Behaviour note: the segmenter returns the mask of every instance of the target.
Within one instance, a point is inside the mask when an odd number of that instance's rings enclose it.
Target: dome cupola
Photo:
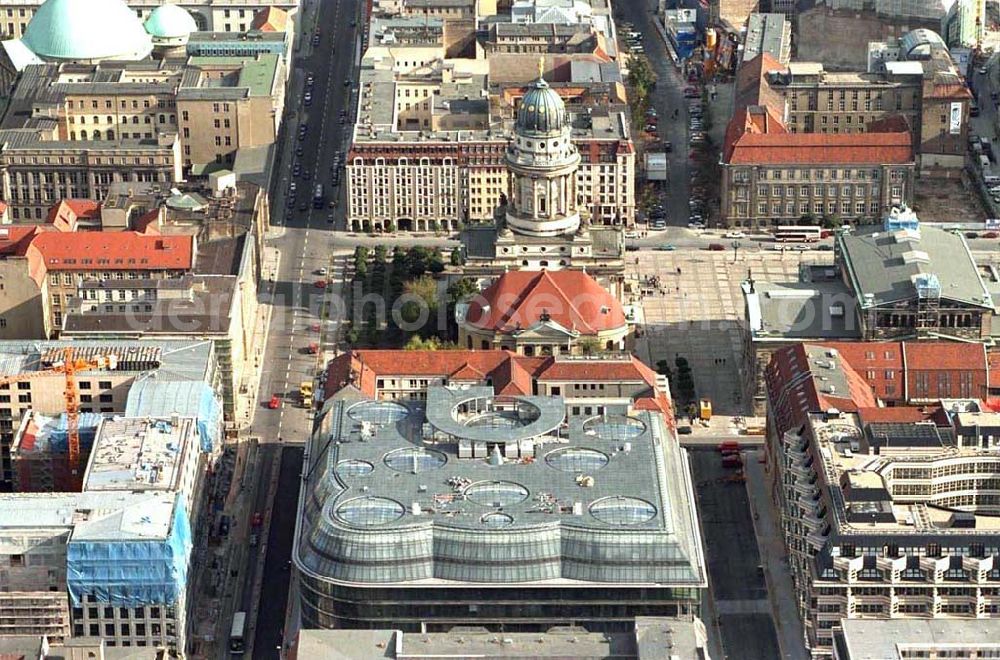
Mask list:
[[[155,45],[182,45],[187,43],[190,33],[197,31],[197,25],[191,14],[180,6],[173,4],[164,4],[154,9],[144,23],[144,28],[151,36]]]
[[[566,110],[565,105],[561,98],[546,82],[543,78],[539,77],[524,96],[520,105],[517,116],[516,130],[519,134],[530,135],[551,135],[561,133],[566,123]]]
[[[22,40],[25,46],[42,59],[89,62],[113,59],[122,60],[141,60],[150,53],[152,46],[150,38],[136,14],[121,0],[46,0],[40,6],[26,28]]]

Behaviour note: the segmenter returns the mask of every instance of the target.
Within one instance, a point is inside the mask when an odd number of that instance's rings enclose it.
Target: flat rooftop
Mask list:
[[[300,630],[297,647],[301,659],[336,656],[342,660],[367,660],[373,657],[390,658],[396,660],[470,657],[500,659],[585,658],[592,660],[663,660],[663,648],[670,648],[675,657],[693,660],[707,648],[704,625],[698,618],[636,617],[635,630],[628,632],[594,633],[578,627],[554,627],[543,633],[498,633],[476,626],[459,626],[448,632],[408,633],[397,630]]]
[[[57,534],[68,531],[72,532],[70,540],[86,540],[101,541],[166,539],[170,534],[177,494],[170,492],[84,492],[79,493],[62,493],[0,494],[0,530],[50,530]]]
[[[937,535],[943,534],[994,535],[1000,530],[1000,516],[977,514],[976,505],[952,508],[946,505],[951,489],[958,493],[963,483],[934,479],[935,488],[927,487],[926,492],[911,494],[899,487],[901,483],[921,482],[930,483],[930,471],[935,464],[942,465],[962,459],[973,462],[989,460],[998,464],[991,469],[1000,469],[997,454],[957,445],[948,427],[939,427],[931,417],[922,420],[917,407],[886,409],[884,415],[901,416],[898,421],[865,422],[866,412],[817,413],[809,416],[812,437],[816,440],[816,470],[829,490],[839,533],[845,534],[880,534],[893,533]],[[846,392],[849,386],[847,382],[837,383],[833,375],[820,385],[827,388],[833,385],[840,392]],[[924,476],[913,476],[908,471],[922,468],[928,471]]]
[[[146,372],[156,372],[161,379],[179,381],[203,381],[211,370],[214,351],[211,340],[126,341],[86,340],[0,340],[0,375],[6,376],[32,372],[50,368],[55,360],[61,359],[63,348],[72,347],[77,357],[88,358],[113,355],[117,358],[115,373],[139,374]],[[109,373],[106,369],[80,370],[77,375],[93,377]],[[62,375],[55,373],[52,378],[64,379]]]
[[[1000,619],[961,619],[951,618],[911,619],[845,619],[841,621],[842,632],[835,632],[834,641],[843,660],[900,660],[917,657],[920,650],[939,650],[960,649],[965,653],[977,648],[980,652],[991,650],[996,654],[1000,649]]]
[[[743,288],[748,325],[754,340],[767,341],[818,339],[853,339],[861,337],[855,318],[856,301],[841,280],[832,279],[809,282],[753,282],[752,288],[748,282],[744,282]]]
[[[191,418],[162,419],[116,417],[104,420],[98,428],[84,482],[84,489],[108,491],[119,490],[131,491],[164,490],[180,490],[185,457],[192,451],[198,452],[195,420]]]
[[[320,508],[306,511],[309,520],[299,522],[298,562],[307,571],[344,577],[356,568],[333,563],[336,552],[314,553],[317,536],[390,535],[403,530],[428,529],[443,541],[494,548],[496,560],[512,550],[506,543],[510,534],[544,537],[559,528],[592,540],[585,553],[594,553],[595,562],[582,570],[571,556],[529,567],[522,578],[517,570],[497,580],[503,582],[549,580],[653,582],[692,586],[704,585],[705,573],[687,457],[659,414],[643,412],[633,416],[565,417],[565,403],[561,397],[495,397],[492,387],[429,387],[426,403],[359,400],[330,400],[312,442],[312,462],[304,487],[314,493]],[[627,538],[660,557],[659,562],[636,562],[633,551],[620,556]],[[447,578],[449,567],[435,563],[446,561],[436,556],[431,576],[435,583]],[[468,571],[499,571],[503,562],[481,567],[478,554]],[[370,551],[378,552],[379,541],[372,540]],[[603,551],[608,562],[595,561]],[[393,582],[390,574],[377,579]]]

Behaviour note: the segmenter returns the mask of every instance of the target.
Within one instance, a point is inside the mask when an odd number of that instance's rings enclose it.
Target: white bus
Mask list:
[[[801,226],[788,225],[776,227],[773,231],[774,240],[777,242],[792,242],[803,243],[816,242],[820,240],[822,235],[822,229],[818,226]]]
[[[230,652],[234,655],[243,655],[245,648],[244,638],[246,622],[246,613],[242,611],[234,613],[231,630],[230,639]]]

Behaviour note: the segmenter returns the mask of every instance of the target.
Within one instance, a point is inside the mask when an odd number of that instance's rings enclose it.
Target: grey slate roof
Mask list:
[[[838,252],[862,307],[877,306],[917,298],[914,278],[921,275],[935,275],[940,282],[941,298],[993,310],[993,304],[966,243],[962,235],[922,224],[920,230],[914,234],[903,231],[890,233],[878,228],[840,234],[837,239]]]

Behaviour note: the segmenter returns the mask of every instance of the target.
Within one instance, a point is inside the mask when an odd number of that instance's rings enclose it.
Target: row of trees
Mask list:
[[[354,254],[354,281],[351,286],[352,294],[364,296],[356,310],[352,300],[348,307],[352,316],[347,338],[351,344],[384,347],[447,348],[453,333],[450,323],[456,302],[476,290],[475,280],[461,279],[442,292],[438,277],[446,268],[442,251],[438,248],[418,246],[405,249],[398,247],[392,250],[380,245],[371,250],[363,246],[357,247]],[[374,300],[381,301],[385,314],[384,318],[379,318],[379,306]],[[455,250],[450,262],[456,264]],[[393,309],[399,310],[396,315],[392,314]]]

